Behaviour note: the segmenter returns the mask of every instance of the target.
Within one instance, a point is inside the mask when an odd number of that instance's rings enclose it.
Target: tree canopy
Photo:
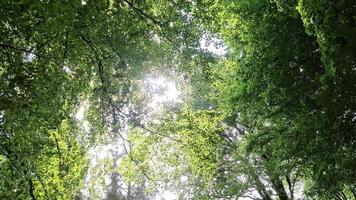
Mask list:
[[[356,199],[356,2],[352,0],[293,0],[289,1],[277,0],[174,0],[121,0],[83,1],[45,0],[41,1],[5,0],[0,2],[0,199],[106,199],[110,200],[181,199],[238,199],[289,200],[300,199],[341,200]]]

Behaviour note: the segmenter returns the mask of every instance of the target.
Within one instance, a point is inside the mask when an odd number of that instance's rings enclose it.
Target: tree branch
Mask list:
[[[36,198],[34,194],[34,186],[31,178],[29,178],[28,182],[29,180],[29,192],[32,199],[32,200],[36,200]]]
[[[121,0],[124,2],[128,4],[130,8],[134,10],[138,15],[144,18],[148,19],[153,23],[161,27],[161,29],[164,25],[159,21],[155,19],[140,9],[131,2],[127,0]]]

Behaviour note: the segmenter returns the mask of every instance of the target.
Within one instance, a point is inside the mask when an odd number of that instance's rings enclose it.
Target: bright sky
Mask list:
[[[228,49],[227,48],[224,44],[222,40],[215,37],[212,37],[207,34],[204,34],[200,41],[200,48],[209,52],[213,54],[218,56],[222,56],[226,54]]]
[[[177,103],[181,102],[180,95],[181,97],[181,91],[178,90],[176,85],[173,81],[169,80],[163,76],[154,74],[151,74],[147,76],[147,77],[143,82],[143,87],[141,88],[142,90],[143,95],[148,96],[148,102],[147,106],[155,111],[158,111],[160,107],[162,107],[163,104],[168,103]]]
[[[85,132],[88,133],[90,128],[90,125],[88,121],[84,119],[84,115],[86,110],[87,110],[89,106],[89,102],[86,100],[82,102],[81,102],[76,114],[75,117],[81,125]]]
[[[178,195],[175,193],[171,191],[165,190],[167,191],[160,191],[160,194],[157,194],[154,198],[154,200],[176,200],[178,199]]]

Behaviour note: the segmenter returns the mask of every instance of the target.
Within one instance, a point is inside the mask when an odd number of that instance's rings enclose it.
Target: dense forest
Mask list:
[[[299,199],[320,200],[356,200],[356,0],[40,0],[1,0],[0,7],[0,199],[9,200],[72,200],[174,200],[179,199],[216,200],[295,200]]]

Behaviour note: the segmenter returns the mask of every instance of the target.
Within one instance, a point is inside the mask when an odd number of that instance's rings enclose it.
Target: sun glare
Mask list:
[[[181,93],[177,88],[176,83],[164,77],[159,75],[149,75],[143,82],[142,92],[144,96],[148,97],[148,101],[147,106],[150,108],[155,110],[160,108],[162,105],[167,104],[174,104],[179,103],[181,102],[180,95],[181,97]]]

